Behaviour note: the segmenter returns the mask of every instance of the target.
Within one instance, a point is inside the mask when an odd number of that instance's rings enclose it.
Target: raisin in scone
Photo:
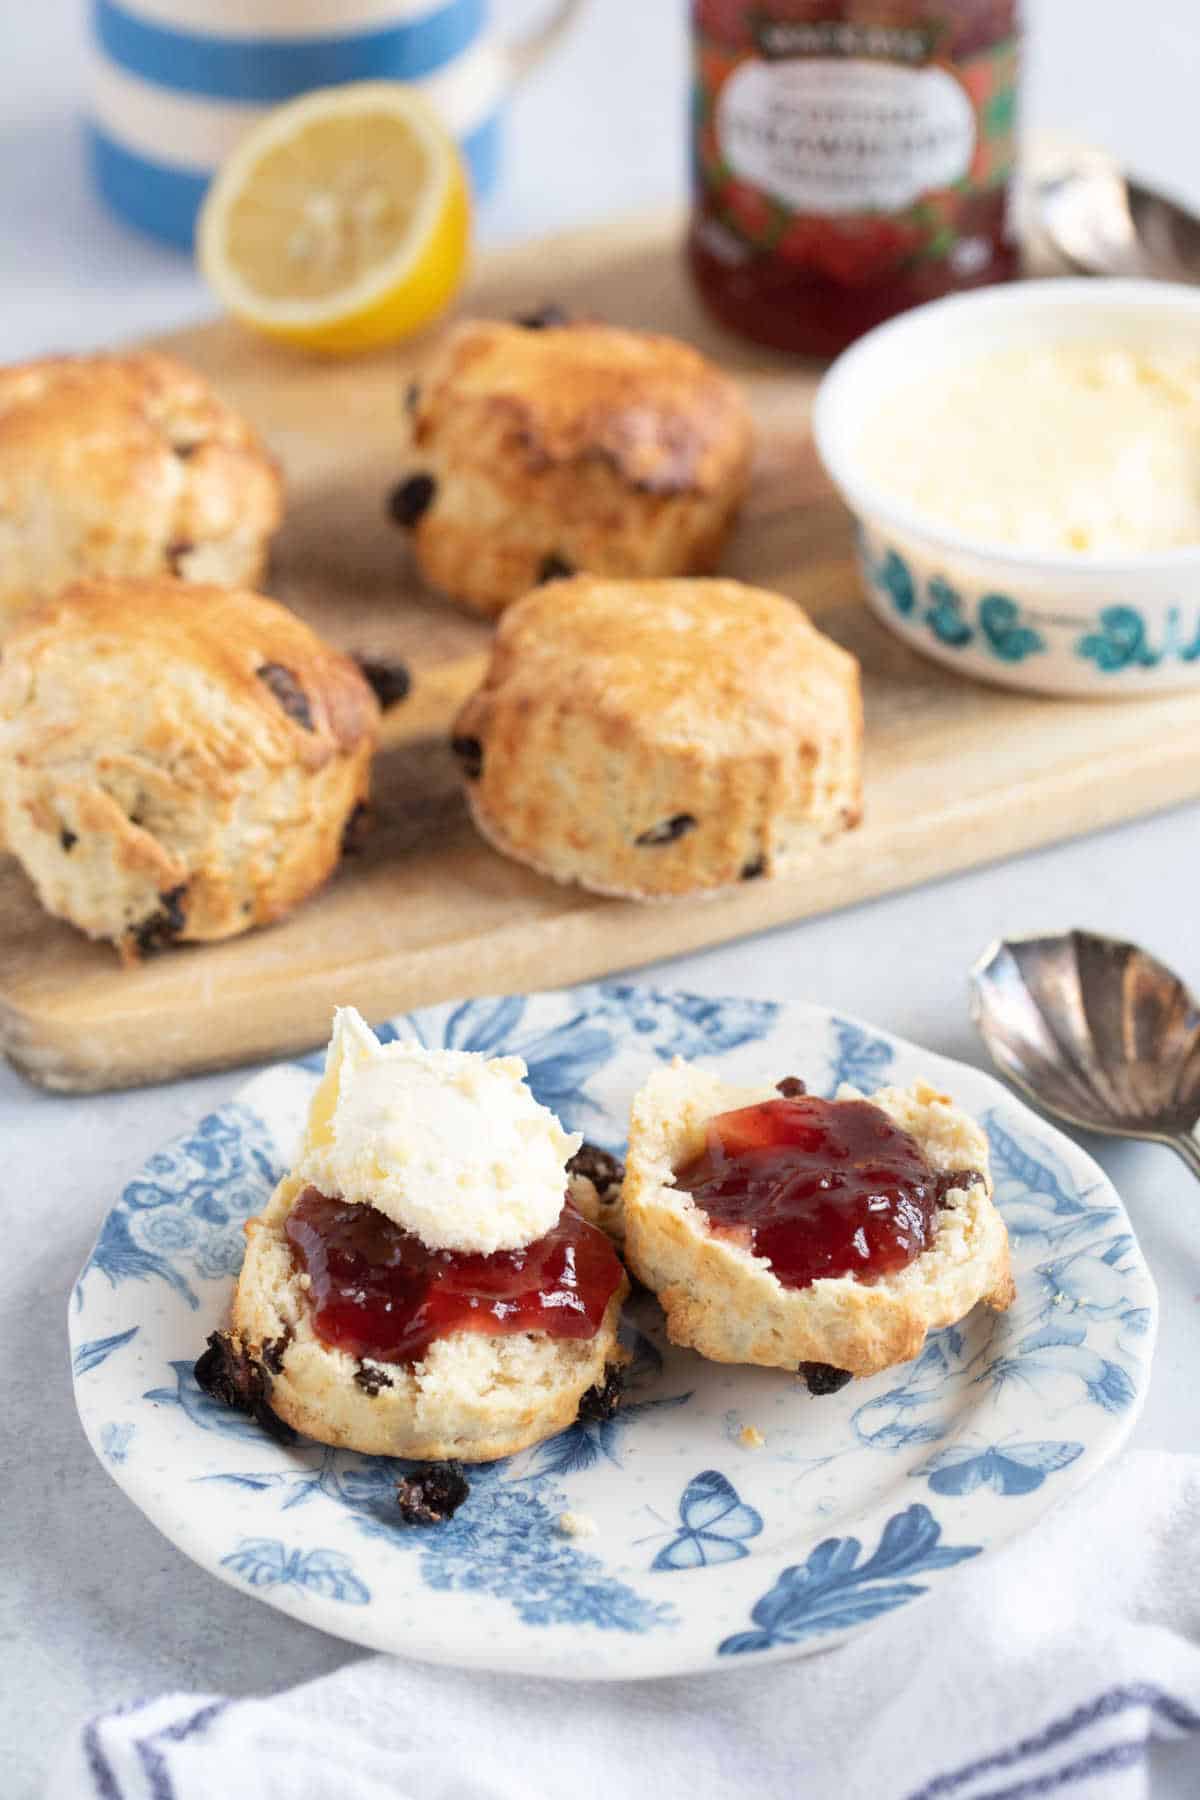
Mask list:
[[[600,893],[644,899],[694,894],[784,872],[803,863],[820,842],[860,820],[862,714],[858,665],[853,657],[815,629],[797,605],[778,595],[723,579],[623,582],[582,576],[537,589],[504,614],[482,685],[459,712],[453,739],[475,824],[497,849],[562,882],[575,882]]]
[[[664,1307],[670,1338],[716,1361],[798,1369],[818,1393],[917,1356],[928,1331],[960,1320],[981,1300],[996,1311],[1008,1308],[1014,1295],[1006,1227],[992,1199],[986,1136],[977,1124],[932,1086],[886,1087],[868,1100],[846,1087],[833,1102],[805,1095],[800,1081],[783,1081],[778,1089],[730,1087],[712,1073],[678,1061],[652,1075],[633,1104],[624,1196],[627,1262]]]
[[[79,578],[174,575],[186,580],[231,586],[256,584],[264,571],[269,543],[282,518],[282,485],[278,467],[248,424],[217,398],[202,377],[172,357],[154,352],[52,357],[0,369],[0,630],[16,614]]]
[[[402,477],[392,496],[393,515],[408,531],[418,565],[430,584],[476,612],[494,615],[539,582],[582,570],[626,578],[707,572],[715,567],[748,483],[752,443],[749,411],[736,385],[695,350],[671,338],[587,323],[556,323],[548,315],[540,328],[482,320],[450,329],[410,393]]]
[[[81,583],[19,620],[0,660],[0,831],[49,912],[120,948],[126,961],[171,942],[222,939],[276,919],[320,885],[338,863],[344,830],[366,798],[378,720],[378,703],[358,668],[282,606],[250,593],[161,579],[153,581]]]
[[[567,1199],[567,1162],[580,1145],[527,1090],[521,1060],[377,1041],[356,1013],[344,1008],[337,1015],[324,1078],[314,1097],[301,1154],[260,1217],[250,1220],[227,1349],[255,1371],[272,1414],[316,1440],[373,1454],[485,1462],[514,1453],[572,1424],[586,1395],[626,1359],[616,1329],[629,1283],[604,1233],[586,1222]]]
[[[625,1174],[625,1164],[611,1153],[585,1141],[567,1163],[568,1196],[578,1212],[591,1223],[602,1229],[620,1251],[624,1242],[624,1217],[622,1193]]]

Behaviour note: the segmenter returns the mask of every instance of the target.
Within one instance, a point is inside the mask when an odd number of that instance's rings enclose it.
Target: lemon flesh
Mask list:
[[[198,236],[200,262],[207,279],[230,311],[254,328],[309,348],[333,352],[356,351],[396,341],[420,329],[444,310],[464,279],[470,232],[468,185],[456,147],[429,107],[401,83],[355,84],[311,94],[272,113],[242,141],[213,183],[201,217]]]

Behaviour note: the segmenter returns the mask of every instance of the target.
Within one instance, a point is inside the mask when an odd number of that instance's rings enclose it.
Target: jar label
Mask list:
[[[718,317],[750,336],[783,348],[828,355],[906,306],[1018,272],[1011,213],[1022,0],[693,0],[692,162],[694,201],[688,252],[696,279]]]
[[[969,175],[976,148],[976,112],[962,84],[944,66],[907,67],[894,63],[830,57],[808,57],[769,61],[753,55],[740,63],[720,90],[716,110],[716,134],[723,160],[733,174],[796,212],[832,217],[869,211],[900,212],[931,192],[949,187]]]

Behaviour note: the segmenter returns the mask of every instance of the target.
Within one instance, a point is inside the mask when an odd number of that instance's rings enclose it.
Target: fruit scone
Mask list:
[[[474,824],[496,849],[561,882],[574,882],[599,893],[645,900],[698,895],[807,868],[827,841],[858,825],[862,809],[862,702],[858,662],[784,596],[726,579],[613,580],[583,575],[537,588],[508,610],[498,628],[483,681],[456,716],[452,739]]]
[[[92,577],[164,577],[228,586],[253,585],[264,572],[270,540],[282,521],[283,484],[278,467],[253,429],[218,398],[199,374],[169,355],[148,351],[86,356],[57,356],[0,369],[0,625],[72,581]]]
[[[869,1100],[845,1086],[834,1101],[809,1096],[800,1080],[784,1079],[776,1089],[731,1087],[711,1073],[680,1061],[653,1073],[633,1103],[623,1200],[627,1263],[663,1306],[671,1339],[717,1361],[796,1369],[819,1394],[918,1355],[928,1331],[960,1320],[980,1301],[1004,1311],[1014,1298],[1006,1227],[992,1199],[987,1142],[982,1129],[946,1096],[925,1083],[882,1089]]]
[[[247,1247],[228,1334],[214,1334],[195,1372],[207,1391],[331,1445],[407,1458],[492,1461],[538,1442],[574,1422],[590,1389],[605,1390],[609,1370],[627,1359],[616,1338],[628,1281],[608,1238],[567,1199],[569,1164],[581,1145],[527,1089],[522,1061],[398,1042],[381,1045],[354,1010],[340,1008],[299,1156],[261,1214],[246,1223]]]
[[[580,571],[630,578],[703,572],[714,568],[748,486],[753,433],[749,410],[735,382],[695,350],[670,337],[568,319],[551,309],[520,322],[464,321],[447,332],[408,395],[405,473],[391,496],[392,517],[409,532],[415,559],[427,581],[473,611],[494,616],[536,584]]]
[[[365,806],[379,721],[379,704],[359,668],[284,607],[251,592],[162,578],[78,583],[21,617],[5,644],[0,669],[0,832],[28,875],[44,908],[97,939],[112,941],[128,964],[170,944],[225,939],[279,918],[318,888],[337,867],[345,837]]]

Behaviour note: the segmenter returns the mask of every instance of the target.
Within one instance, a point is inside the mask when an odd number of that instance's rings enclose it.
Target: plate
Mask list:
[[[632,1678],[745,1666],[823,1649],[920,1596],[1034,1521],[1116,1452],[1132,1427],[1146,1390],[1156,1319],[1155,1290],[1120,1198],[1092,1160],[989,1077],[815,1006],[701,996],[607,982],[548,993],[437,1006],[391,1022],[380,1035],[526,1059],[533,1092],[593,1142],[620,1151],[632,1094],[657,1063],[683,1054],[740,1083],[800,1074],[815,1092],[929,1078],[982,1120],[989,1134],[998,1201],[1011,1233],[1018,1302],[1003,1318],[978,1308],[965,1322],[932,1335],[917,1361],[816,1400],[785,1372],[720,1366],[666,1345],[656,1304],[646,1295],[626,1310],[633,1361],[627,1403],[610,1422],[578,1424],[527,1453],[473,1471],[471,1496],[451,1521],[428,1529],[401,1525],[393,1492],[406,1464],[301,1442],[286,1449],[200,1392],[191,1370],[208,1332],[223,1324],[242,1252],[242,1220],[260,1209],[296,1146],[322,1056],[272,1068],[149,1160],[110,1211],[71,1300],[70,1331],[77,1405],[90,1443],[119,1485],[173,1543],[217,1577],[316,1627],[377,1649],[441,1662],[570,1678]],[[595,1524],[594,1535],[565,1536],[564,1511]]]

